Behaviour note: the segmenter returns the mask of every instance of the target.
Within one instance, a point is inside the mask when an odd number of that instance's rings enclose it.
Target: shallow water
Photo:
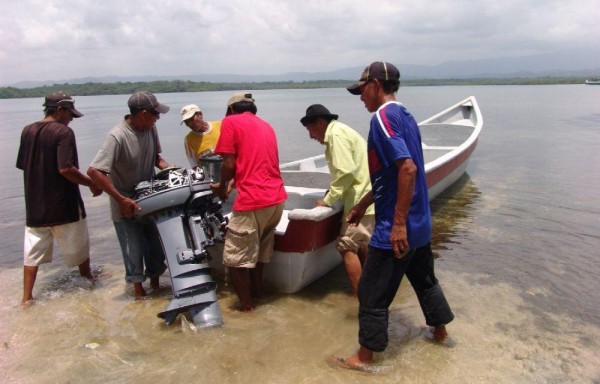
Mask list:
[[[40,99],[0,100],[0,167],[7,180],[1,184],[0,317],[0,383],[123,383],[154,382],[375,383],[600,383],[600,300],[596,292],[600,263],[597,249],[600,230],[600,212],[595,191],[600,185],[599,161],[600,89],[582,86],[500,86],[496,87],[414,87],[401,89],[400,98],[420,120],[472,94],[477,97],[484,115],[484,130],[465,177],[433,202],[436,271],[457,319],[447,327],[454,343],[451,349],[430,343],[424,336],[424,321],[411,287],[404,282],[390,310],[390,347],[376,358],[380,373],[372,375],[329,368],[325,361],[331,354],[348,355],[357,348],[357,308],[342,266],[295,295],[267,294],[255,312],[246,315],[235,310],[236,298],[226,284],[219,287],[219,300],[225,323],[221,329],[197,330],[183,316],[167,327],[156,315],[169,303],[169,288],[157,293],[149,300],[135,303],[123,279],[121,255],[108,214],[106,197],[94,198],[84,191],[92,244],[92,266],[106,277],[94,286],[63,265],[59,249],[52,264],[41,266],[35,288],[36,304],[21,309],[22,277],[21,254],[24,212],[21,174],[13,167],[20,128],[39,117]],[[282,162],[321,153],[323,148],[309,138],[298,122],[309,103],[323,103],[342,120],[366,135],[369,116],[357,99],[340,90],[255,91],[260,114],[278,129]],[[76,97],[78,108],[87,115],[71,125],[76,130],[82,169],[86,169],[107,130],[122,117],[127,96]],[[166,159],[185,165],[181,142],[186,129],[178,125],[177,110],[191,101],[203,105],[205,116],[219,118],[229,93],[161,94],[158,99],[174,108],[158,124]]]

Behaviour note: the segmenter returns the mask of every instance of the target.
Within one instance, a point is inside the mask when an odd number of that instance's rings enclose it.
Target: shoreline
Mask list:
[[[338,88],[346,88],[353,80],[335,80],[262,82],[221,82],[217,83],[174,80],[172,81],[131,82],[102,83],[98,82],[91,82],[80,84],[60,83],[30,88],[0,87],[0,99],[8,99],[42,97],[51,92],[61,90],[75,96],[117,95],[130,94],[142,88],[153,93],[173,93],[198,92],[248,90],[305,89]],[[554,77],[547,76],[543,77],[482,78],[456,79],[421,79],[401,80],[401,87],[420,86],[466,86],[489,85],[554,85],[577,84],[585,85],[586,77]]]

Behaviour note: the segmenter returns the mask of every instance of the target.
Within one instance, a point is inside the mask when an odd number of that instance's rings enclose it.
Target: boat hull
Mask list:
[[[457,181],[465,172],[469,162],[471,154],[475,149],[477,144],[477,140],[473,144],[450,161],[437,168],[426,171],[426,180],[428,187],[428,198],[431,201]]]

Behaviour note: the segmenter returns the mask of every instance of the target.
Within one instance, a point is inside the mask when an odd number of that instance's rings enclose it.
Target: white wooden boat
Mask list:
[[[471,96],[449,108],[419,123],[420,132],[422,137],[426,176],[430,201],[459,179],[464,173],[471,155],[476,147],[479,135],[483,126],[483,119],[475,97]]]
[[[586,79],[585,82],[586,85],[600,85],[600,79],[594,78],[592,79]]]
[[[341,257],[335,248],[336,240],[339,234],[343,209],[341,205],[330,208],[324,207],[315,207],[315,200],[322,198],[331,180],[324,155],[320,155],[280,165],[288,196],[283,217],[277,228],[275,240],[275,251],[270,263],[264,267],[264,284],[277,292],[292,293],[296,292],[331,270],[341,262]],[[418,124],[422,136],[426,175],[430,201],[460,178],[465,171],[470,157],[476,146],[483,122],[480,110],[474,97],[470,97]],[[216,257],[211,263],[211,268],[223,272],[222,260]]]

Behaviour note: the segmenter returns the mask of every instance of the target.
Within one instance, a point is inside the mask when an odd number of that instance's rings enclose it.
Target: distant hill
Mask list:
[[[398,64],[402,80],[437,79],[506,78],[525,78],[549,76],[554,77],[600,77],[600,49],[561,52],[520,57],[509,57],[479,60],[449,61],[434,66]],[[358,66],[325,72],[294,72],[272,75],[197,74],[174,76],[119,76],[91,77],[67,79],[58,79],[43,81],[27,81],[3,85],[19,88],[32,88],[46,85],[61,84],[109,83],[128,82],[148,82],[164,80],[169,81],[178,80],[198,82],[224,83],[304,81],[337,80],[356,80],[364,66]]]

